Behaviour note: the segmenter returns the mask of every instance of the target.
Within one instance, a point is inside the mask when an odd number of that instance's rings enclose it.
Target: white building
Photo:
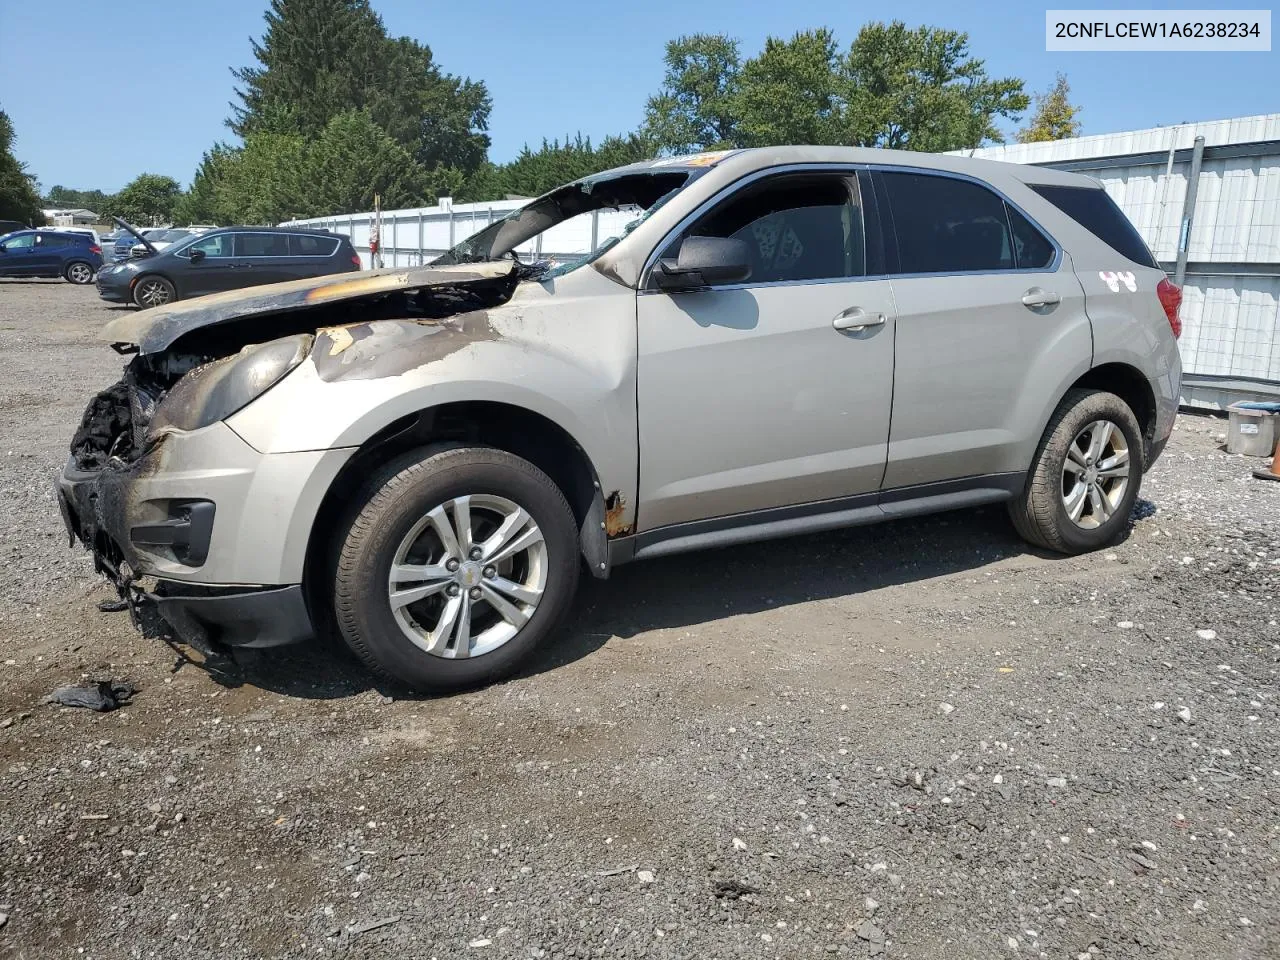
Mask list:
[[[42,211],[50,225],[60,227],[90,225],[98,222],[98,215],[92,211],[82,208],[51,208]]]

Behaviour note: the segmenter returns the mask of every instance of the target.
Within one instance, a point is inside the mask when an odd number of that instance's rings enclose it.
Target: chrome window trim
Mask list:
[[[330,253],[314,255],[310,254],[296,254],[288,253],[282,254],[252,255],[236,256],[235,259],[251,260],[256,259],[282,259],[325,258],[336,256],[342,242],[332,235],[310,234],[300,233],[301,236],[311,236],[317,239],[335,240],[335,247]],[[235,236],[253,235],[262,236],[283,236],[287,238],[294,235],[292,232],[282,233],[270,233],[259,230],[255,231],[236,231]]]
[[[287,236],[300,236],[320,240],[331,240],[334,244],[332,251],[326,254],[296,254],[290,253],[285,256],[289,259],[301,259],[305,258],[312,259],[320,258],[322,259],[336,256],[341,247],[341,240],[337,237],[331,234],[326,235],[321,234],[291,233]]]
[[[1046,267],[927,272],[902,272],[816,280],[779,281],[708,286],[685,292],[751,289],[821,283],[848,283],[874,280],[1055,273],[1062,269],[1064,250],[1053,234],[1019,204],[993,184],[972,175],[926,167],[908,165],[825,162],[782,165],[759,170],[728,185],[684,217],[662,239],[649,254],[640,275],[637,290],[638,295],[665,294],[669,291],[649,287],[649,277],[660,252],[677,236],[715,205],[739,190],[758,180],[771,175],[800,172],[851,173],[901,172],[934,176],[966,181],[989,190],[1018,212],[1048,239],[1054,250],[1054,258]],[[886,211],[879,211],[878,219],[882,235],[888,240],[884,227]]]
[[[254,255],[238,256],[234,254],[222,256],[212,256],[206,255],[205,259],[230,259],[243,260],[266,259],[320,259],[336,257],[341,248],[341,240],[333,235],[303,233],[299,236],[308,236],[316,239],[332,241],[334,245],[332,251],[326,254],[298,254]],[[174,255],[189,260],[188,249],[196,243],[208,238],[207,234],[194,236],[184,247],[173,251]],[[232,245],[234,250],[234,237],[241,235],[253,235],[280,236],[280,234],[257,231],[236,231],[224,235],[232,238]],[[286,238],[294,234],[284,234]]]

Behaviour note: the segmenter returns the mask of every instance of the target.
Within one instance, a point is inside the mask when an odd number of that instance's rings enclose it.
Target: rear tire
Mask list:
[[[393,460],[370,478],[361,493],[337,557],[332,583],[334,619],[339,635],[374,674],[426,692],[449,692],[495,681],[515,671],[559,624],[571,606],[579,573],[578,531],[575,519],[560,489],[541,470],[525,460],[493,447],[422,447]]]
[[[83,261],[75,261],[66,266],[63,276],[67,281],[77,285],[87,285],[93,281],[95,272],[91,264]]]
[[[156,275],[145,275],[135,283],[133,291],[133,300],[138,307],[145,308],[159,306],[172,302],[177,299],[176,291],[172,283],[163,277]]]
[[[1010,517],[1019,534],[1034,545],[1065,554],[1081,554],[1113,543],[1127,527],[1145,468],[1143,433],[1131,408],[1118,396],[1101,390],[1073,389],[1065,396],[1052,417],[1037,450],[1023,492],[1009,504]]]

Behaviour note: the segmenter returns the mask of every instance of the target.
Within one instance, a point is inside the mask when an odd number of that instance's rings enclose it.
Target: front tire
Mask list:
[[[155,275],[146,275],[136,282],[133,291],[133,301],[139,308],[146,308],[160,306],[171,302],[177,299],[176,291],[172,283],[165,278]]]
[[[1011,518],[1020,535],[1034,545],[1065,554],[1077,554],[1095,550],[1114,542],[1124,531],[1137,498],[1145,466],[1142,431],[1131,408],[1120,397],[1105,391],[1073,389],[1066,395],[1052,417],[1039,446],[1023,492],[1008,505]]]
[[[375,474],[365,486],[339,551],[333,578],[333,606],[338,633],[373,673],[424,692],[449,692],[494,681],[516,670],[566,615],[575,593],[579,570],[576,521],[561,491],[541,470],[525,460],[493,447],[420,448],[396,459]]]
[[[77,285],[86,285],[93,281],[95,271],[90,263],[77,261],[69,264],[64,271],[64,277],[67,281]]]

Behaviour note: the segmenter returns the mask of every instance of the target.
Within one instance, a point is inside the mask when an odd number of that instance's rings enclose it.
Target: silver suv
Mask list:
[[[91,401],[58,487],[66,522],[131,604],[152,603],[181,639],[267,647],[333,631],[376,673],[425,690],[447,690],[492,680],[515,669],[569,612],[581,566],[603,578],[616,563],[1005,500],[1019,533],[1042,548],[1074,554],[1110,543],[1125,529],[1143,476],[1170,436],[1179,394],[1178,291],[1096,181],[1052,170],[951,157],[845,148],[791,147],[673,157],[609,171],[555,190],[466,240],[427,267],[294,281],[205,297],[119,318],[105,328],[118,351],[133,355],[120,382]],[[634,211],[625,229],[573,262],[537,262],[522,253],[545,230],[592,232],[602,210]]]

